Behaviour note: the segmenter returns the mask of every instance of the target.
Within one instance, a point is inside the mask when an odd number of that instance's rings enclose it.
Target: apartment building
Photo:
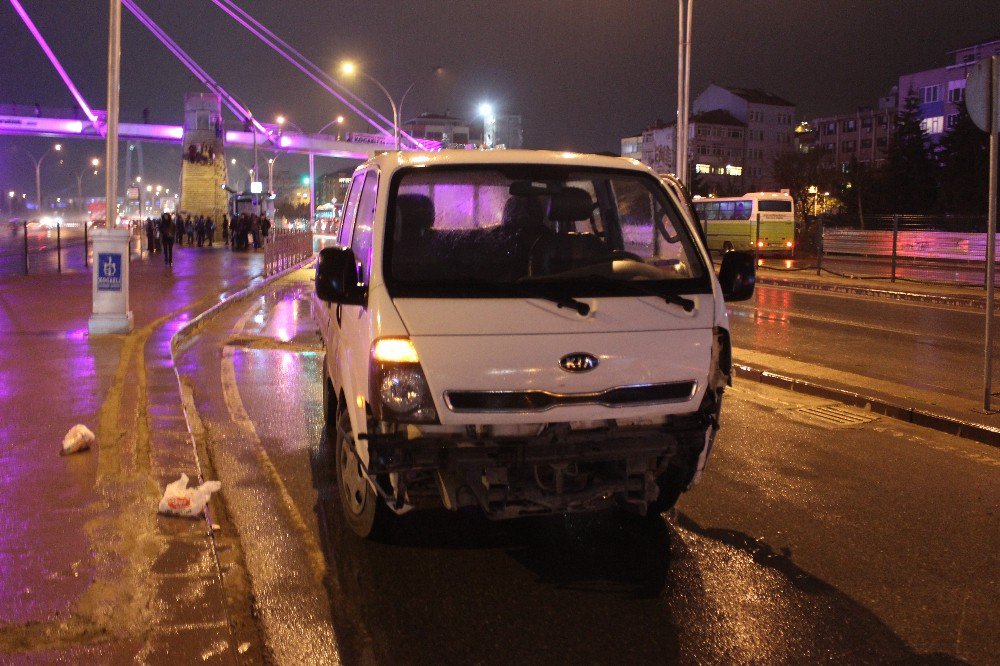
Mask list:
[[[994,55],[1000,55],[1000,38],[954,50],[947,54],[948,64],[942,67],[899,76],[898,88],[899,92],[898,107],[902,111],[911,92],[917,96],[920,106],[921,126],[931,141],[939,141],[947,130],[953,126],[958,115],[960,106],[964,101],[966,76],[970,68],[984,58]]]
[[[854,113],[823,117],[814,119],[811,124],[812,131],[811,148],[821,150],[823,157],[822,163],[825,167],[847,171],[852,160],[856,160],[860,165],[877,167],[885,162],[887,150],[895,129],[896,113],[895,105],[888,108],[859,107]]]
[[[747,191],[743,167],[746,143],[746,125],[725,111],[715,110],[690,116],[689,162],[700,194],[741,194]],[[676,172],[676,124],[658,121],[638,136],[622,139],[622,156],[636,157],[659,173]]]
[[[743,181],[747,191],[773,190],[779,187],[773,176],[772,165],[778,154],[794,150],[794,132],[796,108],[794,103],[773,94],[754,89],[722,86],[713,83],[695,99],[692,108],[693,114],[697,115],[715,111],[723,111],[744,125],[745,146],[741,163]]]

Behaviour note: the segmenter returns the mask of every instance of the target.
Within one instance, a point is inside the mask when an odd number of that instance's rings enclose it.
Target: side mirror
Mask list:
[[[354,253],[350,248],[331,247],[320,250],[316,266],[315,285],[317,295],[321,300],[348,305],[364,305],[366,301],[366,288],[359,284],[358,266]]]
[[[753,255],[746,252],[729,252],[724,254],[718,276],[725,301],[742,301],[751,298],[754,291],[756,267]]]

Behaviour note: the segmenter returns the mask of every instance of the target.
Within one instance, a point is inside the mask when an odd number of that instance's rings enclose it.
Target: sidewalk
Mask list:
[[[182,410],[168,343],[177,328],[261,275],[264,253],[231,253],[227,248],[176,248],[172,271],[158,257],[132,261],[130,295],[136,325],[132,334],[91,337],[86,332],[91,305],[90,276],[86,273],[8,278],[0,282],[0,394],[4,407],[0,422],[0,463],[5,491],[0,499],[4,528],[0,533],[0,661],[7,663],[64,661],[69,663],[190,662],[232,663],[250,659],[260,648],[253,625],[230,613],[221,577],[241,575],[236,548],[215,549],[204,521],[163,517],[155,513],[163,487],[184,472],[196,483],[199,469]],[[65,458],[58,455],[63,435],[75,423],[85,423],[98,435],[93,450]],[[213,511],[213,520],[220,523],[222,511]]]
[[[733,349],[736,378],[743,378],[850,404],[923,426],[1000,447],[1000,413],[984,413],[983,404],[952,396],[795,361],[784,357],[743,349]],[[789,271],[763,269],[758,272],[757,285],[801,289],[950,307],[986,310],[985,288],[902,281],[846,278],[825,273],[817,277],[815,270]]]

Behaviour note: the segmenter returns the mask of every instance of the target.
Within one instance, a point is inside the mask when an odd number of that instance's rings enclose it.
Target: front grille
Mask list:
[[[586,393],[562,394],[539,390],[519,391],[449,391],[445,393],[445,402],[452,412],[538,412],[564,406],[595,404],[611,407],[624,407],[689,401],[696,393],[697,385],[694,381],[678,382],[617,387],[600,392]]]

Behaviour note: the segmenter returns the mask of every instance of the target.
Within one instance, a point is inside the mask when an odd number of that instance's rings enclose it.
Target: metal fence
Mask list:
[[[90,231],[84,223],[47,225],[36,222],[20,222],[0,226],[0,276],[8,276],[44,273],[80,272],[88,270],[91,252]],[[142,251],[138,235],[133,231],[130,247],[133,257],[139,257]]]
[[[816,270],[817,276],[823,272],[851,277],[910,281],[937,284],[985,285],[987,236],[985,216],[954,216],[881,215],[864,217],[819,217],[806,227],[806,238],[799,244],[799,260],[784,268],[788,270]],[[814,263],[801,259],[802,254],[813,254]],[[771,266],[779,271],[783,267]]]
[[[314,254],[313,235],[311,231],[296,231],[274,230],[264,243],[264,269],[265,275],[272,275],[297,264],[309,258]]]

